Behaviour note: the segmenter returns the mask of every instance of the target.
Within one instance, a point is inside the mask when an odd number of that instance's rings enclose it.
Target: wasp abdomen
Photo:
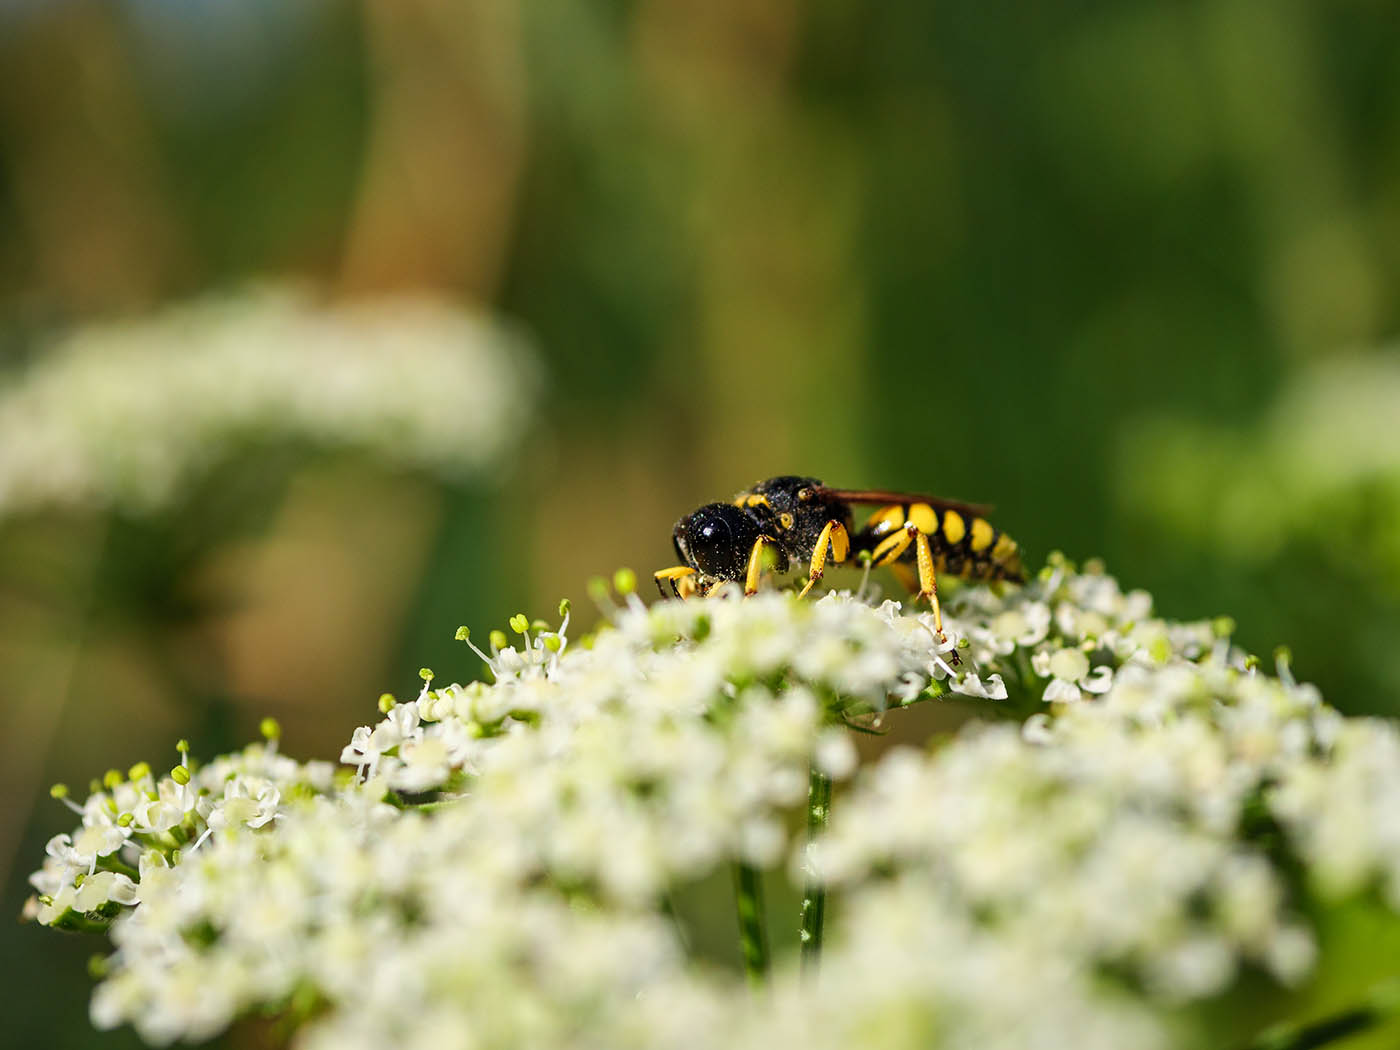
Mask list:
[[[936,508],[926,503],[913,503],[887,506],[874,513],[853,542],[856,549],[874,550],[881,540],[897,530],[912,526],[926,536],[938,571],[969,580],[1023,582],[1024,576],[1017,542],[980,516],[968,515],[951,508]],[[912,547],[897,560],[903,561],[914,560]]]

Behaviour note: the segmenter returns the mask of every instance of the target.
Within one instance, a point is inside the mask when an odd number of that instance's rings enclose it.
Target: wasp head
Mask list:
[[[736,581],[744,578],[752,549],[762,534],[758,523],[743,509],[727,503],[711,503],[700,508],[678,521],[672,535],[680,559],[705,575],[716,579]]]

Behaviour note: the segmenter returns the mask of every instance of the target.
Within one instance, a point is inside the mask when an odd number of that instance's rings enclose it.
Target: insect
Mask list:
[[[852,551],[869,551],[874,566],[891,565],[917,599],[928,599],[941,637],[943,631],[936,582],[939,573],[970,580],[1024,582],[1017,542],[987,522],[988,508],[909,493],[829,488],[812,477],[782,476],[763,481],[728,502],[708,503],[677,521],[672,537],[681,564],[654,573],[663,597],[667,583],[677,598],[706,593],[721,582],[743,582],[746,595],[755,593],[766,566],[785,573],[793,563],[808,565],[808,579],[800,594],[805,595],[823,576],[826,563],[844,563]],[[852,505],[877,505],[858,530],[854,529]]]

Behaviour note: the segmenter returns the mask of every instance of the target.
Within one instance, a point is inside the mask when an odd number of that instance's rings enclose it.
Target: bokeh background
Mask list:
[[[265,713],[282,719],[290,753],[333,757],[382,691],[414,692],[422,664],[450,680],[476,674],[476,662],[451,636],[459,623],[483,633],[518,610],[542,617],[569,595],[587,620],[586,579],[626,564],[644,574],[670,562],[669,529],[679,514],[775,473],[812,473],[838,485],[902,488],[991,503],[1036,564],[1049,550],[1102,558],[1129,585],[1151,589],[1168,616],[1233,615],[1241,643],[1265,655],[1286,642],[1298,671],[1347,712],[1400,712],[1400,8],[1383,0],[1105,0],[1052,5],[774,0],[360,0],[3,0],[0,4],[0,418],[11,412],[0,456],[42,462],[9,406],[74,339],[97,357],[114,332],[160,331],[172,360],[230,336],[189,301],[259,302],[255,288],[295,286],[313,309],[356,318],[356,307],[419,297],[513,332],[502,352],[532,378],[519,417],[465,473],[407,467],[381,434],[376,455],[253,431],[210,456],[180,448],[200,468],[159,508],[0,500],[0,787],[4,908],[16,915],[45,840],[70,824],[46,790],[146,758],[163,765],[180,735],[206,755],[247,741]],[[91,1033],[83,961],[98,944],[6,924],[7,1044],[128,1046],[131,1036]],[[409,376],[453,337],[407,325],[395,342],[396,366]],[[481,394],[440,384],[420,404],[424,419],[448,417]],[[272,334],[249,338],[296,361],[302,339]],[[75,419],[105,411],[100,395],[68,405]]]

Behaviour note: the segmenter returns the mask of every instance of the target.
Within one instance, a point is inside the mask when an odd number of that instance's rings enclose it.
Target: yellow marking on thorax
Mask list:
[[[971,549],[975,552],[979,552],[991,546],[996,531],[985,519],[977,518],[972,522],[971,533]]]
[[[768,507],[771,509],[769,501],[766,495],[745,493],[741,495],[734,500],[734,505],[743,508],[751,508],[759,506]]]
[[[937,533],[939,528],[939,522],[937,514],[927,503],[916,503],[909,506],[908,511],[908,520],[914,524],[924,535],[933,535]]]
[[[999,562],[1005,562],[1016,553],[1018,545],[1011,537],[1003,533],[997,540],[992,552],[992,558]]]
[[[945,510],[943,518],[943,534],[949,544],[956,544],[961,541],[966,532],[966,526],[964,520],[960,514],[953,510]]]

